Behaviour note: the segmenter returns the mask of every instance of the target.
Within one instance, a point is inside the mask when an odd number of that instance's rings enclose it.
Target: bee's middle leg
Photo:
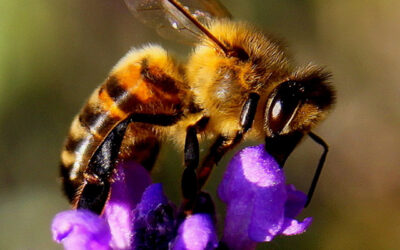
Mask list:
[[[186,213],[186,211],[191,211],[194,205],[194,202],[196,198],[198,188],[196,170],[198,166],[199,162],[199,143],[197,137],[197,131],[195,126],[189,126],[187,129],[185,144],[184,152],[184,156],[185,168],[182,176],[181,185],[182,192],[184,200],[183,205],[183,209]]]
[[[255,93],[250,93],[247,100],[244,104],[239,119],[241,129],[236,132],[235,136],[219,135],[213,145],[212,145],[208,154],[204,159],[199,170],[197,172],[197,177],[195,171],[199,162],[197,137],[195,132],[197,132],[190,127],[188,128],[185,146],[185,162],[186,168],[182,180],[182,187],[186,204],[193,204],[197,194],[199,193],[210,175],[213,168],[228,151],[232,149],[242,141],[244,135],[252,126],[256,112],[259,99],[259,95]],[[197,152],[194,157],[193,152]],[[190,150],[191,146],[193,150]]]

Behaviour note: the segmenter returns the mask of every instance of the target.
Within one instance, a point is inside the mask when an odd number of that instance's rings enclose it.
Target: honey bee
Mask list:
[[[328,150],[326,143],[311,131],[320,121],[324,119],[334,103],[334,91],[328,82],[330,74],[320,67],[312,65],[301,67],[292,66],[285,49],[280,42],[247,23],[232,20],[228,11],[216,0],[196,0],[188,1],[166,0],[125,0],[126,4],[136,17],[155,28],[162,36],[171,36],[177,40],[194,43],[194,48],[186,63],[179,63],[165,50],[157,45],[149,45],[129,51],[114,67],[107,78],[93,93],[73,121],[61,155],[61,175],[65,192],[74,207],[88,209],[101,215],[110,194],[116,162],[132,159],[151,171],[163,140],[174,141],[184,154],[184,168],[181,181],[184,201],[187,211],[208,178],[212,169],[227,152],[246,139],[265,139],[265,148],[282,167],[289,155],[306,134],[325,147],[307,197],[310,201]],[[215,140],[203,160],[199,162],[199,142],[207,138]]]

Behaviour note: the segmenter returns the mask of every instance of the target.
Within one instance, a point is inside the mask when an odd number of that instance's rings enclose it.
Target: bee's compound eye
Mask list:
[[[303,88],[300,83],[289,81],[281,84],[276,88],[272,95],[273,99],[270,106],[266,110],[267,114],[268,126],[273,134],[279,134],[286,125],[290,122],[296,111],[301,102],[303,90]]]

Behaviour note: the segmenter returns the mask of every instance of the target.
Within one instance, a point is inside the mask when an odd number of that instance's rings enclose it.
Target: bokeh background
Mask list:
[[[314,223],[305,235],[287,238],[280,238],[260,248],[275,249],[400,249],[400,243],[400,73],[400,1],[389,0],[375,1],[347,0],[254,0],[250,1],[224,0],[222,1],[237,19],[249,21],[285,40],[298,64],[312,62],[324,65],[333,72],[333,80],[338,96],[335,110],[316,132],[328,142],[331,150],[313,201],[302,216],[314,216]],[[158,37],[154,31],[144,26],[131,15],[122,0],[32,0],[18,1],[0,0],[0,234],[0,249],[61,249],[52,241],[49,226],[55,213],[69,207],[62,195],[58,178],[59,151],[72,118],[94,88],[103,81],[111,67],[132,47],[151,42],[160,43],[183,57],[190,50]],[[289,181],[306,191],[321,151],[320,147],[307,140],[293,153],[286,169]],[[175,201],[179,201],[179,184],[182,156],[176,153],[171,156],[172,146],[166,144],[154,175],[155,180],[164,182],[168,194]],[[209,182],[207,188],[213,194],[230,154],[224,160]],[[218,209],[223,210],[223,205],[218,203]]]

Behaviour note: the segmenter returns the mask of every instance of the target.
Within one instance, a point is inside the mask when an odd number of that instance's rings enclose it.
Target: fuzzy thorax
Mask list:
[[[305,81],[311,79],[324,87],[317,87],[324,90],[324,95],[331,96],[332,92],[330,88],[326,83],[327,75],[321,68],[312,66],[297,70],[292,67],[285,49],[281,43],[246,23],[220,20],[210,24],[209,29],[235,56],[228,55],[206,37],[197,45],[187,63],[185,79],[193,91],[195,103],[204,109],[211,118],[209,127],[216,133],[221,133],[229,136],[234,134],[240,127],[238,120],[243,106],[251,92],[261,95],[251,135],[269,134],[266,122],[270,95],[278,85],[286,81]],[[295,130],[310,129],[323,118],[330,105],[318,106],[319,104],[312,101],[303,105],[298,109],[299,113],[292,119],[293,123],[287,126],[285,133]],[[332,98],[328,98],[330,103]]]
[[[288,76],[289,66],[282,46],[248,24],[226,20],[216,21],[209,26],[210,32],[216,36],[228,49],[237,51],[239,56],[228,56],[221,51],[218,46],[211,42],[206,38],[196,47],[189,59],[186,69],[186,80],[191,87],[195,98],[195,102],[200,106],[211,116],[210,125],[215,132],[230,135],[240,129],[238,119],[239,119],[241,110],[250,92],[259,93],[261,97],[272,88],[274,83]],[[262,130],[262,125],[257,127]]]

